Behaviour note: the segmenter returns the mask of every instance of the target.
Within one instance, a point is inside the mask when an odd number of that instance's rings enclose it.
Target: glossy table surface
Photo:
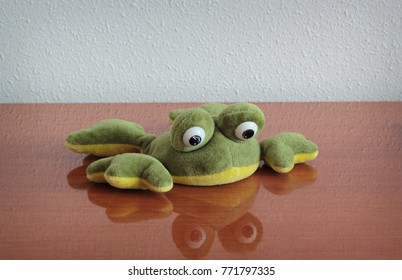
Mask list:
[[[402,103],[257,103],[266,115],[266,124],[260,140],[274,133],[282,131],[299,131],[318,144],[320,153],[317,159],[307,164],[298,165],[290,174],[277,174],[264,166],[248,179],[229,185],[209,187],[194,187],[176,186],[167,194],[158,194],[147,191],[122,191],[103,184],[89,183],[85,176],[85,167],[96,157],[77,154],[65,149],[64,142],[67,134],[106,118],[120,118],[140,123],[148,133],[160,134],[170,128],[166,117],[171,109],[198,106],[195,104],[0,104],[0,259],[402,259]]]

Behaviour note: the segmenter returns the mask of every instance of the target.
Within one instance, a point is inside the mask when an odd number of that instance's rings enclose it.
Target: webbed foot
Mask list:
[[[140,125],[127,121],[115,119],[108,119],[99,122],[89,128],[79,130],[69,134],[66,140],[66,146],[71,150],[80,153],[91,154],[99,156],[109,156],[131,152],[140,152],[142,143],[146,140],[145,132]]]
[[[129,153],[119,155],[98,160],[90,164],[87,169],[87,177],[90,181],[104,183],[108,183],[116,188],[125,189],[149,189],[156,192],[168,192],[173,186],[173,179],[168,171],[159,161],[152,157],[143,154]]]
[[[312,160],[318,156],[318,149],[316,144],[306,139],[303,135],[292,132],[284,132],[272,136],[261,142],[260,144],[262,156],[265,163],[270,166],[276,171],[280,173],[287,173],[292,170],[295,164],[302,163]]]

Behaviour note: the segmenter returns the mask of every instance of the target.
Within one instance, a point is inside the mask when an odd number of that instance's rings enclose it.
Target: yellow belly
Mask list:
[[[71,150],[75,152],[87,154],[91,154],[99,156],[113,156],[118,154],[136,152],[140,152],[140,147],[135,146],[130,144],[97,144],[81,145],[73,144],[66,142],[65,145]]]
[[[173,176],[174,183],[182,184],[186,185],[203,186],[209,186],[225,184],[235,182],[243,179],[248,177],[254,173],[259,167],[259,163],[257,163],[252,165],[244,167],[233,167],[225,171],[219,173],[206,175],[192,176]]]

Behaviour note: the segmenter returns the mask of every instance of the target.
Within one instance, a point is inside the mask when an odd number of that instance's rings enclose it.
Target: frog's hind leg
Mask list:
[[[99,122],[89,128],[79,130],[72,133],[67,137],[65,145],[71,150],[80,153],[91,154],[99,156],[109,156],[131,152],[139,152],[141,149],[144,142],[150,142],[147,138],[151,137],[145,133],[143,128],[139,125],[131,122],[115,119],[108,119]]]
[[[116,188],[125,189],[149,189],[158,192],[168,192],[173,186],[173,179],[168,171],[159,161],[152,157],[143,154],[127,153],[98,160],[90,164],[87,169],[87,176],[90,181],[102,183],[108,183]]]
[[[304,163],[317,157],[318,153],[318,149],[316,144],[306,139],[303,135],[292,132],[284,132],[272,136],[268,138],[260,143],[262,156],[265,163],[272,167],[276,171],[280,173],[289,173],[297,163]]]

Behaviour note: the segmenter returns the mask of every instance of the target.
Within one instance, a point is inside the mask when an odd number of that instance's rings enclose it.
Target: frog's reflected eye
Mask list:
[[[246,121],[237,126],[236,130],[235,128],[235,133],[236,137],[242,140],[246,140],[251,138],[255,136],[257,134],[258,128],[257,124],[255,122],[247,121]]]
[[[205,138],[205,132],[203,128],[197,126],[187,129],[183,136],[183,141],[186,146],[191,147],[196,146],[202,143],[202,142]]]

